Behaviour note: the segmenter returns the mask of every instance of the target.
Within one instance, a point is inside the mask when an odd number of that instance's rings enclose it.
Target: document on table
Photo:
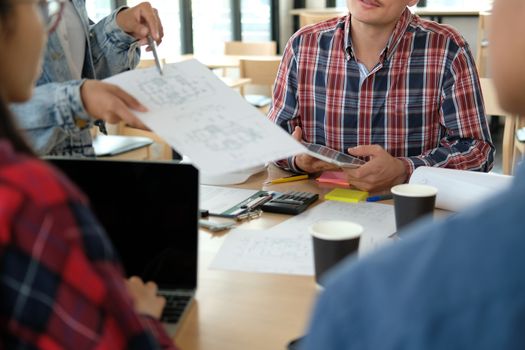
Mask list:
[[[314,275],[312,240],[308,231],[308,227],[319,220],[348,220],[361,224],[364,228],[364,233],[361,239],[359,251],[360,255],[365,254],[391,241],[388,236],[395,231],[395,223],[393,206],[376,203],[348,203],[327,201],[268,230],[233,230],[227,235],[221,248],[209,268],[253,272],[305,275]]]
[[[130,71],[113,76],[105,81],[119,86],[135,97],[149,109],[146,113],[135,112],[142,122],[163,138],[180,153],[188,156],[197,167],[207,174],[216,174],[238,171],[303,152],[305,148],[282,129],[268,120],[255,108],[245,101],[241,95],[227,86],[212,72],[205,66],[195,60],[164,65],[164,76],[159,75],[155,67]]]
[[[441,168],[431,167],[420,167],[415,170],[410,179],[409,183],[414,184],[426,184],[436,187],[438,191],[436,198],[436,207],[447,210],[458,211],[465,209],[470,206],[486,201],[510,187],[513,180],[512,176],[488,173]]]
[[[241,189],[224,187],[201,185],[199,191],[199,208],[207,210],[211,213],[221,213],[229,209],[258,192],[257,190]]]

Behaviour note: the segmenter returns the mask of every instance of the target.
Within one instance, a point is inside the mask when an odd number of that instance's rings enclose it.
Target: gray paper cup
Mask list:
[[[308,228],[313,239],[315,274],[316,282],[322,287],[321,280],[324,273],[348,255],[357,252],[359,245],[360,238],[363,232],[363,226],[349,221],[326,220],[319,221]]]
[[[432,215],[435,207],[435,202],[438,189],[432,186],[416,184],[403,184],[392,187],[391,191],[393,195],[395,211],[396,226],[397,232],[401,229],[419,218],[428,214]]]

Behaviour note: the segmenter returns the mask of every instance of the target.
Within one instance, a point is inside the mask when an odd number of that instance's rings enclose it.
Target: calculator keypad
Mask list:
[[[304,211],[309,205],[313,203],[319,198],[318,194],[308,192],[288,191],[277,196],[262,206],[262,211],[270,212],[288,214],[296,215]]]

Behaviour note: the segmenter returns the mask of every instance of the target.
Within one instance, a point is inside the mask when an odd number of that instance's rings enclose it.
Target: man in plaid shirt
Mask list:
[[[300,140],[325,145],[333,149],[370,160],[358,169],[344,169],[350,183],[359,188],[371,191],[383,190],[407,181],[414,169],[420,166],[434,166],[468,170],[489,171],[493,166],[494,149],[486,120],[478,76],[468,45],[459,33],[449,27],[421,19],[411,13],[407,6],[415,5],[418,0],[348,0],[349,15],[303,28],[293,35],[286,47],[275,85],[272,107],[267,117]],[[289,171],[310,173],[331,169],[332,165],[306,155],[299,155],[276,163]]]

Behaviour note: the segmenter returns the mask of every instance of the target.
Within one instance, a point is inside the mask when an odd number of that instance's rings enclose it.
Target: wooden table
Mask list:
[[[230,350],[283,349],[289,340],[302,334],[310,313],[310,309],[316,294],[316,287],[312,276],[295,276],[213,270],[208,268],[211,262],[224,240],[225,235],[213,235],[201,229],[199,240],[199,272],[196,302],[183,322],[175,338],[176,343],[184,350],[199,349]],[[282,215],[265,213],[263,217],[241,225],[247,229],[263,229],[271,227],[289,217]],[[262,189],[261,184],[269,177],[268,172],[264,171],[250,178],[247,183],[235,187],[255,189]],[[287,189],[296,189],[316,191],[316,184],[312,181],[302,181],[288,184]],[[271,188],[278,191],[283,189],[285,185],[272,185]],[[276,173],[281,171],[274,168]],[[271,178],[281,177],[276,175]]]
[[[244,86],[251,83],[251,79],[249,78],[241,78],[223,77],[219,77],[226,85],[233,89],[245,87]]]
[[[313,276],[299,276],[211,270],[209,265],[222,244],[226,234],[215,235],[201,229],[199,233],[199,265],[198,286],[195,303],[184,320],[175,338],[176,343],[184,350],[206,349],[221,350],[251,350],[284,349],[288,341],[303,334],[308,321],[312,306],[317,292]],[[278,178],[288,174],[271,165],[267,170],[253,176],[244,184],[232,187],[281,191],[290,190],[316,192],[322,196],[335,187],[318,184],[313,180],[300,181],[266,186],[261,186],[266,180]],[[242,225],[242,229],[264,229],[269,228],[285,220],[289,216],[265,213],[262,217]]]

